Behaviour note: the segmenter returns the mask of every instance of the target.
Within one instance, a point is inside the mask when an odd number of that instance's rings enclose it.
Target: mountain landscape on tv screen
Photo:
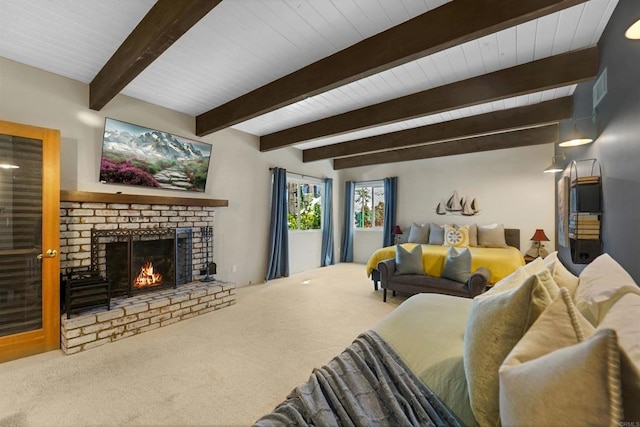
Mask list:
[[[116,128],[119,122],[108,119],[104,134],[102,155],[100,171],[100,181],[106,183],[127,184],[178,190],[203,192],[205,188],[211,151],[210,145],[200,143],[175,136],[169,133],[141,128],[126,124],[131,129],[140,129],[140,133]]]

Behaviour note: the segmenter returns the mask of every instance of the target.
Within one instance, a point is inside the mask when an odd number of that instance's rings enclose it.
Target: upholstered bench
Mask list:
[[[380,280],[383,291],[383,301],[386,302],[387,290],[392,290],[395,296],[395,291],[397,291],[409,294],[426,293],[435,293],[472,298],[484,292],[488,283],[491,273],[489,269],[482,267],[473,272],[465,283],[459,282],[445,278],[415,274],[398,274],[396,271],[396,263],[395,259],[389,259],[381,261],[376,267],[380,274]]]

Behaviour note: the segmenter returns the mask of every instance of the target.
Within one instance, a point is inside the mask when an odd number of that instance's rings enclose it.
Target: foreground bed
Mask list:
[[[271,413],[257,421],[257,425],[562,425],[622,425],[640,420],[640,327],[636,321],[640,311],[640,290],[631,277],[607,254],[598,258],[577,277],[568,272],[554,255],[519,268],[489,291],[472,300],[439,294],[418,294],[408,299],[379,323],[373,330],[362,335],[348,348],[324,367],[315,371],[309,381],[294,389],[286,400]]]

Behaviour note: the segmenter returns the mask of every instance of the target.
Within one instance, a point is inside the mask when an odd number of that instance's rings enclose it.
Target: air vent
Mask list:
[[[592,93],[593,99],[593,108],[595,109],[597,106],[607,94],[607,68],[605,68],[594,84]]]

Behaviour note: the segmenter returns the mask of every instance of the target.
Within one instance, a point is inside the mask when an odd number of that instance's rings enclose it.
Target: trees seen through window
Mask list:
[[[382,183],[364,186],[356,184],[354,200],[354,219],[356,228],[376,228],[383,227],[384,219],[384,188]]]
[[[312,183],[293,181],[287,180],[287,187],[288,225],[288,230],[317,230],[321,229],[322,204],[322,196],[321,185]]]

